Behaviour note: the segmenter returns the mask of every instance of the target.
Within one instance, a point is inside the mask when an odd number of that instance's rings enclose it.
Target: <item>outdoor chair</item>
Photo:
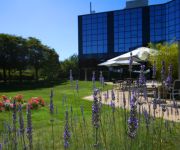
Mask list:
[[[172,96],[173,100],[175,100],[175,96],[178,95],[179,97],[180,93],[180,80],[175,80],[173,84],[172,91]]]

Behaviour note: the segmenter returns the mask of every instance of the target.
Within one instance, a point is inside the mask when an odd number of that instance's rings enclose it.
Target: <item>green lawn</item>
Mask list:
[[[37,110],[32,110],[33,140],[33,148],[39,150],[49,149],[53,149],[53,144],[55,149],[59,150],[63,149],[63,136],[65,120],[64,118],[65,114],[65,110],[69,109],[68,110],[69,114],[69,124],[71,136],[70,141],[70,149],[78,150],[101,149],[116,150],[127,149],[127,150],[131,149],[135,150],[144,149],[178,149],[180,146],[180,124],[176,123],[168,122],[168,129],[165,125],[165,121],[161,119],[157,119],[153,121],[149,124],[149,128],[147,131],[145,124],[144,117],[140,114],[141,119],[141,123],[139,125],[136,138],[134,139],[130,139],[127,134],[127,119],[125,120],[125,115],[128,119],[129,113],[124,111],[124,110],[117,108],[113,114],[111,107],[103,105],[101,109],[100,118],[100,125],[97,136],[99,142],[99,146],[95,148],[94,146],[95,140],[95,132],[92,126],[91,120],[92,112],[92,102],[83,100],[82,98],[92,94],[92,82],[87,82],[79,81],[79,94],[70,86],[69,82],[65,82],[58,85],[54,86],[54,100],[55,112],[53,116],[50,115],[49,110],[49,98],[51,87],[43,88],[38,88],[30,90],[21,90],[15,89],[14,92],[8,92],[6,89],[6,92],[1,92],[0,95],[6,95],[11,98],[17,94],[23,94],[25,99],[39,96],[43,97],[46,103],[46,107],[43,107]],[[11,137],[4,131],[5,128],[3,122],[5,121],[11,124],[12,122],[12,112],[0,112],[0,143],[3,143],[5,138],[11,141]],[[19,137],[18,142],[18,150],[22,148],[22,142]],[[11,142],[3,147],[6,149],[11,149]],[[84,110],[84,121],[81,112],[80,106],[83,106]],[[52,131],[52,125],[50,121],[52,118],[54,119],[53,132]],[[63,104],[63,98],[65,96],[67,97],[67,101]],[[26,112],[24,109],[24,119],[26,125]],[[95,83],[97,87],[101,87],[99,83]],[[106,86],[104,90],[112,87]],[[26,138],[26,145],[28,142]]]
[[[90,116],[91,112],[91,107],[92,103],[88,101],[81,99],[85,96],[91,95],[92,93],[92,82],[81,82],[80,80],[79,85],[79,91],[78,95],[74,87],[74,89],[73,89],[68,82],[63,83],[59,85],[53,86],[52,86],[54,90],[54,104],[55,110],[54,119],[61,121],[64,119],[64,112],[66,108],[66,104],[63,105],[63,97],[67,97],[67,108],[68,106],[69,110],[71,105],[76,112],[77,109],[80,110],[80,107],[83,103],[84,107],[86,116]],[[43,126],[48,126],[48,125],[50,118],[49,107],[50,95],[51,87],[47,88],[40,88],[29,90],[23,90],[17,91],[15,88],[15,92],[0,92],[0,95],[5,95],[9,97],[13,97],[17,95],[17,94],[21,94],[23,95],[25,100],[27,100],[31,98],[32,97],[36,97],[40,96],[44,99],[46,103],[46,107],[35,110],[32,111],[33,122],[33,126],[36,128],[41,128],[43,124]],[[1,112],[0,115],[0,121],[3,122],[3,121],[8,119],[9,117],[9,113],[7,112]],[[101,87],[99,83],[96,83],[97,87]],[[10,119],[11,121],[11,117],[10,115]],[[107,88],[106,86],[105,89]]]

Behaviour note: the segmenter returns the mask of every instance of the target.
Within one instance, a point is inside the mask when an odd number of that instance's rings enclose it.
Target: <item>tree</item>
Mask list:
[[[34,67],[35,71],[35,77],[37,81],[39,78],[39,73],[38,73],[40,68],[42,67],[43,53],[43,46],[39,40],[35,38],[31,37],[29,37],[27,41],[27,46],[29,50],[30,56],[30,64]]]
[[[157,77],[160,78],[161,70],[162,66],[161,64],[163,60],[165,63],[166,69],[166,73],[167,75],[169,65],[172,64],[173,68],[173,78],[176,79],[177,79],[178,75],[178,46],[175,42],[175,44],[170,44],[172,45],[157,43],[159,44],[154,44],[150,43],[149,46],[151,48],[158,50],[158,51],[157,55],[153,56],[150,56],[150,62],[152,66],[155,60],[156,64],[157,72]]]
[[[6,34],[0,34],[0,71],[2,70],[3,74],[3,78],[5,82],[7,79],[6,74],[8,70],[9,72],[9,79],[10,81],[11,74],[11,70],[19,71],[19,78],[21,82],[22,80],[22,74],[25,70],[33,68],[35,71],[35,79],[37,80],[39,79],[39,75],[41,72],[43,76],[47,76],[45,77],[51,79],[57,78],[57,76],[59,68],[59,57],[55,50],[50,48],[49,47],[42,44],[40,40],[36,39],[37,38],[30,37],[27,39],[25,39],[19,36],[17,36]]]
[[[43,58],[42,62],[43,66],[42,64],[41,74],[44,78],[50,80],[54,80],[58,78],[59,68],[59,57],[57,53],[56,54],[55,50],[50,48],[46,46],[44,46],[43,49]]]
[[[6,34],[0,34],[0,68],[4,69],[3,70],[4,81],[6,81],[6,72],[8,69],[9,75],[9,81],[11,76],[11,71],[12,69],[16,69],[19,70],[20,80],[22,80],[22,70],[25,70],[27,66],[28,62],[27,63],[28,56],[28,52],[26,46],[26,40],[23,38],[19,36],[15,36]]]
[[[61,78],[69,78],[69,71],[72,70],[74,76],[77,77],[79,76],[78,60],[78,55],[74,54],[71,56],[67,59],[66,59],[62,62],[60,62],[60,74]]]
[[[9,39],[8,35],[2,34],[0,34],[0,67],[3,71],[3,80],[6,81],[6,70],[8,67],[8,46],[7,48],[9,40]]]
[[[26,46],[26,40],[21,37],[16,37],[16,39],[15,52],[13,56],[16,63],[16,67],[19,72],[19,78],[21,82],[22,80],[22,71],[27,69],[27,68],[29,64],[29,52]],[[14,63],[12,62],[11,62],[12,64]]]

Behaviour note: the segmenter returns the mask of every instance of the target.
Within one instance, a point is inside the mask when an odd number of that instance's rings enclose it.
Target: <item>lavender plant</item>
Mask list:
[[[130,53],[129,66],[130,77],[131,79],[132,68],[133,60],[132,56],[132,52]]]
[[[155,79],[156,77],[156,63],[155,60],[152,68],[152,78]]]
[[[153,107],[153,116],[154,120],[156,116],[157,102],[155,95],[156,95],[155,91],[154,90],[154,94]]]
[[[20,134],[22,138],[23,145],[23,149],[25,150],[26,149],[25,138],[25,134],[24,136],[25,132],[24,125],[24,120],[22,111],[22,107],[20,104],[18,109],[19,113],[19,129],[20,127],[19,131],[20,129]]]
[[[100,75],[99,80],[102,87],[104,87],[104,78],[102,72],[103,71],[100,71]]]
[[[130,103],[130,116],[128,120],[128,134],[130,138],[135,138],[138,126],[138,119],[136,118],[137,114],[137,109],[136,100],[137,102],[135,95],[134,97],[134,93],[133,91]]]
[[[53,89],[51,89],[50,98],[50,106],[49,106],[51,117],[50,121],[51,123],[52,134],[53,146],[53,150],[54,150],[54,121],[53,117],[54,111],[54,107],[53,98],[54,94]]]
[[[162,61],[161,63],[162,67],[161,72],[161,79],[163,83],[165,79],[165,61]]]
[[[12,129],[13,133],[13,149],[16,150],[17,148],[17,143],[18,145],[17,140],[17,132],[16,125],[17,119],[17,115],[16,102],[14,98],[13,105],[13,116],[12,117],[13,121],[13,125]]]
[[[76,82],[76,92],[79,93],[79,84],[77,79]]]
[[[149,117],[148,113],[146,109],[143,110],[145,111],[143,111],[146,125],[147,131],[149,129],[149,125],[150,121],[149,122]]]
[[[82,117],[84,126],[86,126],[85,121],[84,111],[84,107],[82,105],[80,106]]]
[[[31,112],[30,105],[28,105],[27,108],[27,136],[29,144],[29,149],[32,150],[33,148],[33,142],[32,129],[32,123]]]
[[[171,85],[172,83],[172,65],[170,63],[170,66],[168,68],[168,76],[166,80],[166,85],[168,89],[173,85]]]
[[[51,89],[50,98],[50,107],[49,105],[50,113],[53,114],[54,112],[54,107],[53,100],[54,92],[53,94],[53,89]]]
[[[69,142],[70,138],[70,135],[71,137],[69,129],[68,116],[68,112],[66,109],[65,116],[65,120],[64,133],[64,137],[63,135],[64,139],[64,147],[66,150],[69,146]]]
[[[112,109],[113,114],[115,111],[115,104],[112,100],[110,104],[110,105]]]
[[[93,95],[93,99],[94,99],[92,107],[92,122],[93,126],[95,129],[95,142],[94,146],[97,147],[98,145],[98,131],[100,119],[100,109],[98,99],[98,95],[97,97],[99,90],[97,89],[95,89]]]
[[[146,84],[146,80],[144,74],[145,65],[141,65],[141,68],[139,78],[139,84],[140,86],[144,86]]]
[[[115,94],[113,90],[111,90],[111,98],[114,102],[115,100]]]
[[[69,77],[71,86],[73,86],[73,79],[72,70],[70,70],[70,76]]]
[[[92,76],[93,89],[94,90],[96,88],[95,83],[95,71],[93,71]]]

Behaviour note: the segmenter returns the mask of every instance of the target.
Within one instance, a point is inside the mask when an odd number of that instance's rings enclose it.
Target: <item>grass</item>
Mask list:
[[[65,120],[64,117],[66,108],[68,109],[69,115],[69,123],[71,136],[70,141],[70,149],[86,149],[84,150],[94,149],[95,135],[94,130],[92,126],[91,120],[92,112],[92,102],[83,100],[82,98],[92,94],[92,83],[80,81],[79,84],[79,93],[77,94],[75,90],[73,90],[69,83],[65,82],[59,85],[54,86],[54,100],[55,112],[52,117],[49,112],[49,98],[51,87],[42,88],[38,88],[30,90],[20,90],[16,89],[15,92],[11,91],[0,92],[0,95],[6,95],[11,98],[17,94],[23,94],[25,99],[28,99],[32,97],[39,96],[43,97],[46,103],[46,107],[43,107],[37,110],[32,110],[33,140],[33,147],[38,150],[45,149],[52,149],[54,140],[54,149],[63,149],[63,136]],[[130,139],[127,134],[127,125],[124,114],[128,117],[130,112],[124,112],[124,110],[117,108],[114,114],[114,120],[111,107],[103,105],[101,109],[100,120],[100,126],[98,130],[98,135],[99,146],[95,149],[119,150],[124,149],[128,150],[149,149],[170,149],[177,150],[180,146],[180,141],[178,140],[180,135],[180,127],[179,123],[168,122],[168,129],[165,125],[165,121],[161,119],[152,120],[147,131],[146,126],[143,115],[140,116],[142,121],[138,128],[137,135],[135,139]],[[5,121],[11,124],[12,122],[12,112],[2,112],[0,115],[0,143],[4,143],[4,140],[9,138],[5,131],[4,133],[5,128],[3,122]],[[52,135],[52,125],[50,121],[53,117],[54,121],[54,126],[53,130],[54,135]],[[20,139],[18,142],[18,149],[22,149],[22,143]],[[81,113],[80,106],[84,105],[84,117]],[[6,149],[12,149],[11,144],[7,144]],[[67,100],[63,105],[63,97],[67,96]],[[26,114],[24,110],[24,117],[26,123]],[[101,87],[99,83],[96,83],[97,87]],[[106,86],[105,89],[111,88],[111,86]]]
[[[24,91],[20,86],[21,90],[13,92],[12,92],[10,88],[10,93],[9,91],[8,93],[6,88],[6,92],[0,92],[0,95],[5,95],[9,97],[13,97],[18,94],[22,94],[23,95],[25,100],[27,100],[31,98],[32,97],[36,97],[40,96],[44,99],[46,103],[46,107],[37,110],[33,110],[32,114],[33,120],[33,124],[35,128],[40,128],[43,123],[45,127],[46,126],[47,126],[50,119],[49,108],[48,109],[49,103],[50,91],[52,87],[53,87],[54,91],[54,98],[55,112],[57,111],[54,116],[54,119],[61,120],[65,119],[64,118],[64,114],[65,108],[62,104],[62,100],[65,95],[67,98],[67,103],[69,108],[71,104],[72,105],[74,110],[79,109],[81,104],[84,104],[85,110],[87,110],[85,114],[88,116],[91,114],[91,102],[87,101],[85,101],[82,99],[84,96],[91,95],[92,93],[92,86],[91,82],[79,82],[79,86],[80,90],[78,95],[75,90],[72,90],[72,89],[68,82],[66,82],[59,85],[53,86],[45,88],[38,88],[30,90],[25,89]],[[9,118],[9,113],[7,112],[2,112],[0,118],[0,122],[2,122],[8,118]],[[99,84],[96,85],[100,86]]]

